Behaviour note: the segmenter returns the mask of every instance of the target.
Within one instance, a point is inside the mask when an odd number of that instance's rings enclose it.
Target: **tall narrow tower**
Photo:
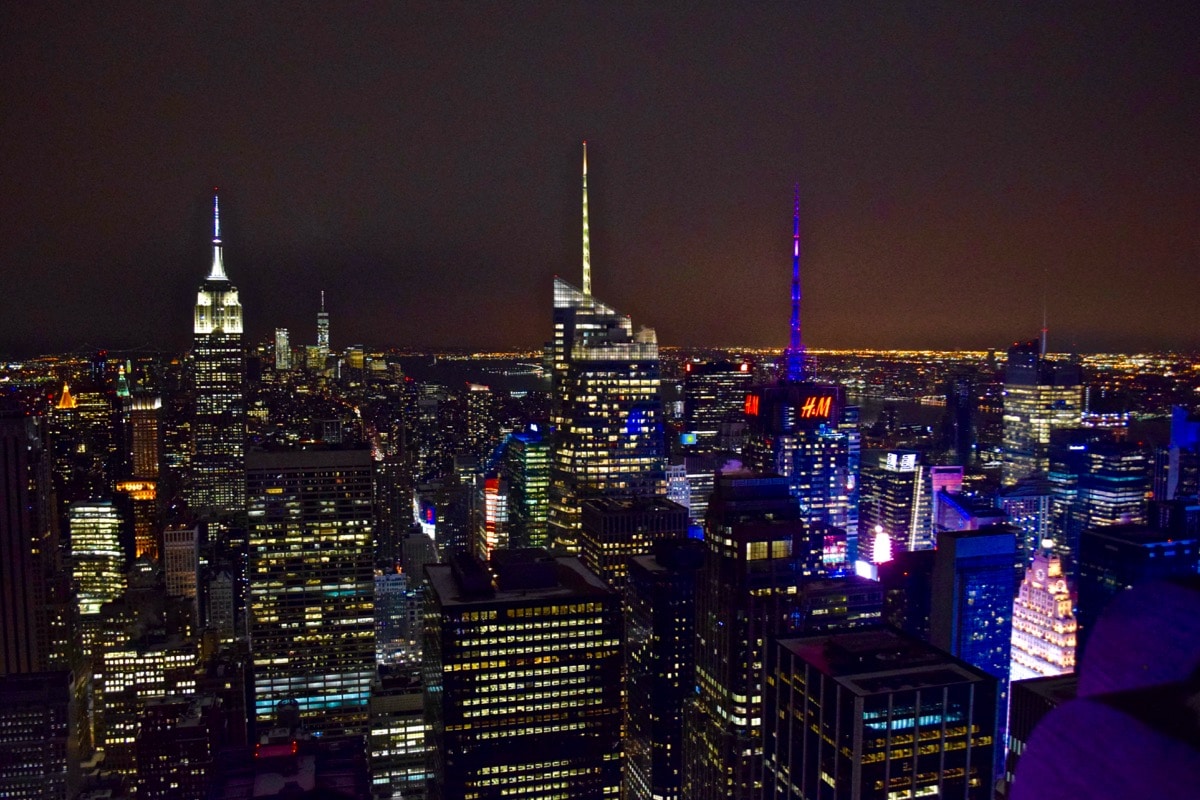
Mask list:
[[[189,500],[193,509],[205,515],[216,516],[244,510],[245,500],[244,453],[245,428],[243,318],[237,289],[231,284],[225,271],[220,230],[218,197],[214,195],[212,257],[210,272],[199,288],[195,307],[193,361],[195,397],[195,444]]]
[[[552,543],[569,553],[578,553],[582,501],[592,496],[629,497],[661,494],[665,489],[663,422],[660,390],[660,365],[656,334],[646,327],[635,332],[630,318],[592,296],[586,173],[586,142],[583,163],[583,276],[582,290],[557,277],[554,282],[554,339],[549,345],[553,358],[552,385],[552,434],[548,524]]]
[[[582,181],[582,292],[587,298],[592,295],[591,286],[590,239],[587,182],[587,144],[585,139],[583,143]]]
[[[320,306],[317,317],[317,347],[322,358],[327,357],[330,351],[329,317],[325,304],[325,293],[323,289],[320,294]]]
[[[798,183],[795,188],[794,201],[793,236],[793,269],[791,293],[791,311],[789,344],[786,354],[786,379],[795,383],[804,379],[804,352],[802,343],[800,313],[801,295],[800,272],[800,234],[799,191]]]
[[[811,382],[805,372],[800,316],[800,239],[798,189],[794,201],[790,336],[785,353],[783,373],[778,383],[751,388],[744,400],[748,431],[743,453],[746,465],[758,473],[781,475],[790,481],[791,494],[798,501],[804,522],[809,525],[831,525],[847,532],[847,557],[853,560],[857,554],[860,441],[857,406],[847,405],[844,386]]]

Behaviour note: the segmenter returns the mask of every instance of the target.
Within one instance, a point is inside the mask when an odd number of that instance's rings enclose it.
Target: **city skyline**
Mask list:
[[[544,308],[555,275],[578,276],[577,147],[592,141],[592,244],[597,292],[675,345],[785,346],[793,185],[800,187],[805,343],[812,347],[997,348],[1035,333],[1048,306],[1052,351],[1193,349],[1200,345],[1190,319],[1200,255],[1193,223],[1200,208],[1197,156],[1189,144],[1200,106],[1194,55],[1198,14],[1111,7],[1098,14],[1069,9],[837,9],[787,6],[740,9],[706,5],[683,14],[649,8],[407,6],[398,10],[118,6],[62,13],[12,5],[0,11],[7,35],[0,62],[9,79],[0,143],[7,164],[0,232],[8,256],[0,266],[8,300],[0,327],[0,355],[20,356],[81,346],[185,348],[189,332],[177,322],[206,266],[209,192],[221,186],[228,262],[245,300],[248,342],[287,327],[297,346],[313,342],[319,293],[326,290],[336,349],[352,343],[381,346],[535,347],[549,337]]]

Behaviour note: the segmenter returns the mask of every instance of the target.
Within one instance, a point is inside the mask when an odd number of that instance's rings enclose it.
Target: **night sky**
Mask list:
[[[1200,348],[1200,5],[1002,3],[483,3],[455,4],[7,2],[0,11],[0,354],[20,355],[80,346],[186,348],[196,287],[209,268],[211,187],[220,186],[227,271],[240,291],[252,339],[286,325],[296,345],[314,342],[318,291],[328,290],[333,345],[535,347],[550,336],[551,276],[579,282],[579,150],[588,139],[594,292],[670,344],[783,346],[787,333],[793,183],[801,187],[805,342],[813,347],[989,347],[1036,335],[1047,298],[1051,349]]]

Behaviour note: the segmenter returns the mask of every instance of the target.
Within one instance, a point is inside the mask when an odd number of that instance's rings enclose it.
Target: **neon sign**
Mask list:
[[[744,406],[745,414],[749,416],[757,416],[759,412],[759,396],[754,394],[748,394],[746,397]]]
[[[804,419],[827,418],[830,416],[832,405],[832,396],[826,396],[822,397],[816,396],[809,396],[801,407],[799,416]]]

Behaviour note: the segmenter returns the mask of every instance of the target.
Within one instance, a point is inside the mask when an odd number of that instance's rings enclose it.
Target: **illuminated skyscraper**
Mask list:
[[[629,496],[665,493],[665,462],[658,345],[654,330],[643,328],[635,334],[630,318],[592,297],[588,224],[586,148],[585,142],[583,176],[583,289],[579,289],[556,277],[554,283],[554,338],[550,346],[552,352],[553,424],[549,524],[552,543],[570,552],[578,552],[581,501],[590,495]]]
[[[997,524],[974,530],[946,531],[940,534],[934,561],[930,643],[997,678],[996,734],[1002,742],[1006,732],[1006,714],[1012,642],[1014,637],[1013,598],[1016,581],[1014,567],[1019,529],[1007,524]],[[998,774],[1003,767],[1003,748],[998,746],[994,751],[994,767]]]
[[[506,551],[494,553],[495,581],[480,560],[463,552],[449,562],[425,567],[431,589],[425,629],[425,705],[432,774],[428,796],[434,800],[501,797],[602,799],[618,797],[621,774],[621,653],[622,625],[620,597],[573,557],[546,558],[537,551]]]
[[[126,561],[120,540],[122,524],[122,517],[110,499],[73,503],[69,510],[70,547],[73,580],[80,614],[86,616],[98,615],[102,605],[120,598],[126,587]]]
[[[1052,492],[1049,482],[1042,478],[1022,479],[1016,484],[1003,490],[996,501],[1007,515],[1010,523],[1022,530],[1017,543],[1018,569],[1023,570],[1028,566],[1042,541],[1051,537],[1051,504]]]
[[[750,430],[744,453],[748,467],[758,472],[779,474],[787,478],[806,524],[832,526],[846,530],[848,555],[852,560],[857,552],[859,447],[857,407],[846,407],[844,390],[841,386],[809,383],[780,384],[753,388],[746,400]]]
[[[214,196],[214,233],[211,271],[198,291],[195,309],[193,361],[195,397],[194,453],[191,466],[192,481],[189,502],[194,510],[207,515],[231,514],[245,509],[245,483],[244,462],[245,428],[243,318],[237,289],[230,283],[224,267],[217,198]]]
[[[548,527],[549,445],[534,425],[530,430],[509,435],[504,458],[504,474],[509,490],[509,540],[512,547],[543,547],[547,545]]]
[[[107,647],[96,654],[94,679],[97,713],[97,745],[105,753],[104,768],[131,776],[136,773],[135,748],[140,714],[148,699],[175,694],[188,694],[196,690],[198,657],[195,645],[177,640],[164,640],[160,637],[145,637],[135,641]]]
[[[629,558],[650,553],[655,542],[666,539],[685,539],[688,531],[688,512],[685,507],[662,497],[623,499],[601,497],[585,500],[582,507],[582,523],[580,541],[580,557],[584,564],[615,590],[623,591]]]
[[[1141,447],[1130,442],[1116,440],[1106,431],[1057,431],[1051,438],[1050,472],[1052,521],[1050,538],[1055,539],[1055,552],[1063,557],[1066,568],[1071,576],[1077,575],[1079,540],[1083,531],[1093,527],[1121,524],[1143,524],[1146,520],[1146,501],[1150,488],[1150,464]]]
[[[275,328],[275,347],[274,358],[276,371],[281,372],[287,372],[291,370],[292,366],[292,356],[288,329],[284,328]]]
[[[1073,598],[1059,558],[1043,545],[1034,555],[1032,563],[1025,572],[1012,612],[1012,649],[1011,680],[1016,681],[1037,677],[1067,674],[1075,671],[1077,624],[1073,611]],[[1053,545],[1048,539],[1044,545]]]
[[[325,304],[325,293],[323,289],[320,294],[320,305],[317,317],[317,340],[316,345],[319,356],[322,360],[330,354],[330,340],[329,317]]]
[[[860,524],[864,530],[873,530],[878,526],[892,541],[891,553],[929,549],[934,546],[931,531],[928,471],[918,452],[901,450],[880,453],[879,464],[861,469]]]
[[[422,800],[425,796],[427,778],[426,730],[423,709],[423,688],[419,674],[399,670],[392,672],[382,669],[373,683],[370,701],[370,732],[368,738],[368,753],[371,781],[376,797],[406,800]]]
[[[139,396],[133,398],[130,406],[131,436],[131,454],[132,474],[134,478],[153,481],[158,480],[160,469],[160,451],[159,418],[162,402],[160,397]]]
[[[475,550],[481,559],[487,560],[495,549],[509,547],[509,506],[509,493],[507,482],[494,474],[481,477],[478,481],[475,504],[476,514]]]
[[[258,723],[269,723],[280,700],[297,700],[304,725],[312,732],[366,734],[367,700],[375,666],[373,593],[374,589],[372,526],[373,511],[372,463],[369,451],[332,451],[253,452],[248,456],[249,600],[251,654],[254,662],[254,714]]]
[[[1014,570],[1017,528],[1002,524],[986,526],[978,530],[946,531],[940,535],[934,563],[932,589],[931,643],[1003,680],[1008,674],[1012,633],[1012,602],[1016,580]]]
[[[1015,485],[1021,479],[1048,473],[1050,465],[1050,447],[1051,431],[1061,428],[1078,427],[1082,420],[1083,397],[1080,366],[1073,362],[1048,360],[1043,352],[1044,342],[1032,341],[1015,344],[1009,349],[1005,377],[1003,427],[1002,481],[1005,486]]]
[[[754,387],[746,396],[744,409],[748,419],[748,434],[744,450],[746,464],[754,471],[786,476],[806,524],[835,526],[846,532],[848,558],[854,560],[858,550],[858,517],[860,441],[857,407],[846,406],[844,387],[807,382],[800,319],[800,247],[799,202],[797,189],[793,226],[792,308],[788,348],[785,353],[784,379],[775,385]]]

